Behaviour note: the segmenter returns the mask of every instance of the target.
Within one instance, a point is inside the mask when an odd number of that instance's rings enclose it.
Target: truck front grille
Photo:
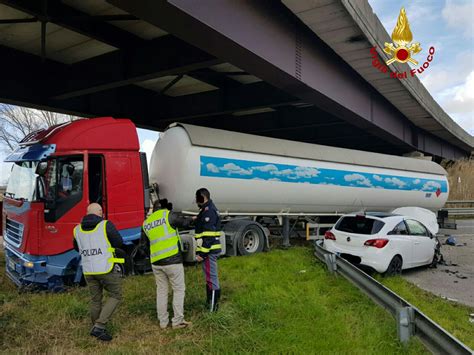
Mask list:
[[[6,241],[16,247],[20,247],[23,237],[24,227],[21,223],[11,220],[7,218],[6,221],[6,228],[5,237]]]

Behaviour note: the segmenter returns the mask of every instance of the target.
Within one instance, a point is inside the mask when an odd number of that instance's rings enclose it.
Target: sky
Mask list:
[[[474,135],[474,0],[369,0],[370,5],[379,18],[389,34],[391,34],[395,25],[401,7],[405,7],[407,16],[413,36],[414,41],[419,42],[423,50],[415,58],[421,62],[426,57],[429,46],[434,46],[436,50],[434,60],[430,65],[429,70],[418,76],[422,82],[434,98],[449,115],[463,128],[472,135]],[[138,129],[141,151],[146,152],[149,160],[159,134],[158,132],[141,129]],[[4,185],[9,175],[10,164],[0,163],[0,185]],[[4,160],[5,154],[0,151],[0,159]]]
[[[137,129],[139,139],[140,143],[140,151],[145,152],[147,156],[148,164],[150,161],[151,155],[153,151],[153,149],[159,137],[159,133],[160,132],[143,129]]]
[[[396,1],[384,0],[368,0],[374,12],[379,18],[387,31],[391,35],[396,23],[401,7],[405,7],[414,42],[419,42],[423,49],[415,58],[421,63],[427,57],[429,46],[435,46],[434,60],[423,74],[418,76],[433,97],[448,114],[463,128],[472,135],[474,135],[474,0],[400,0]]]

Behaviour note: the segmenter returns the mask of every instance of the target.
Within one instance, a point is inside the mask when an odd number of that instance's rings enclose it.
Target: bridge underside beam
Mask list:
[[[427,133],[421,133],[393,106],[337,56],[305,26],[289,13],[285,7],[277,2],[264,0],[256,2],[223,0],[218,2],[211,0],[195,2],[183,0],[158,1],[152,0],[136,1],[132,0],[106,0],[112,4],[131,14],[159,27],[193,45],[260,78],[266,82],[306,102],[311,103],[343,120],[385,140],[390,144],[403,145],[437,155],[442,151],[448,149],[452,158],[465,155],[466,152]],[[423,137],[420,142],[420,133]]]

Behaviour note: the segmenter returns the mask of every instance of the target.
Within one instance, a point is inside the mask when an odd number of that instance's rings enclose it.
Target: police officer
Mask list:
[[[198,262],[202,262],[202,267],[206,282],[207,303],[211,312],[217,311],[221,292],[218,276],[217,263],[218,256],[221,252],[220,233],[220,218],[218,210],[210,198],[210,192],[205,188],[201,188],[196,191],[196,202],[200,210],[198,216],[194,219],[195,227],[195,235],[197,246],[197,254],[196,258]]]
[[[103,219],[103,214],[101,206],[96,203],[92,203],[87,208],[87,215],[82,219],[81,223],[74,228],[74,249],[80,253],[81,257],[82,269],[90,291],[91,299],[90,309],[93,326],[90,335],[98,338],[103,341],[108,341],[112,340],[112,336],[106,331],[106,325],[122,299],[122,280],[120,268],[117,264],[124,263],[124,259],[115,258],[115,248],[120,247],[123,242],[122,237],[116,229],[112,222]],[[108,292],[109,296],[104,305],[102,305],[102,298],[104,289]]]
[[[150,257],[157,287],[156,292],[157,313],[161,328],[166,329],[169,323],[168,302],[168,285],[170,282],[173,292],[173,312],[172,325],[173,329],[185,328],[192,324],[184,320],[185,279],[184,275],[183,260],[180,248],[180,241],[177,228],[183,228],[188,227],[191,221],[171,211],[172,205],[166,199],[155,201],[153,208],[153,213],[143,222],[143,229],[149,240],[150,248]]]

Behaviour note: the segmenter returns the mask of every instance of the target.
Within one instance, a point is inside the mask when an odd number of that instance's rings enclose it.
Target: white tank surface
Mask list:
[[[389,211],[402,206],[416,206],[436,211],[444,205],[448,197],[447,173],[442,167],[431,161],[352,150],[264,137],[182,124],[172,124],[161,136],[153,151],[150,166],[150,182],[159,184],[160,198],[166,198],[172,202],[176,211],[196,211],[195,192],[200,187],[208,188],[214,201],[221,212],[249,214],[254,213],[297,213],[306,214],[355,212],[359,210],[376,211]]]

